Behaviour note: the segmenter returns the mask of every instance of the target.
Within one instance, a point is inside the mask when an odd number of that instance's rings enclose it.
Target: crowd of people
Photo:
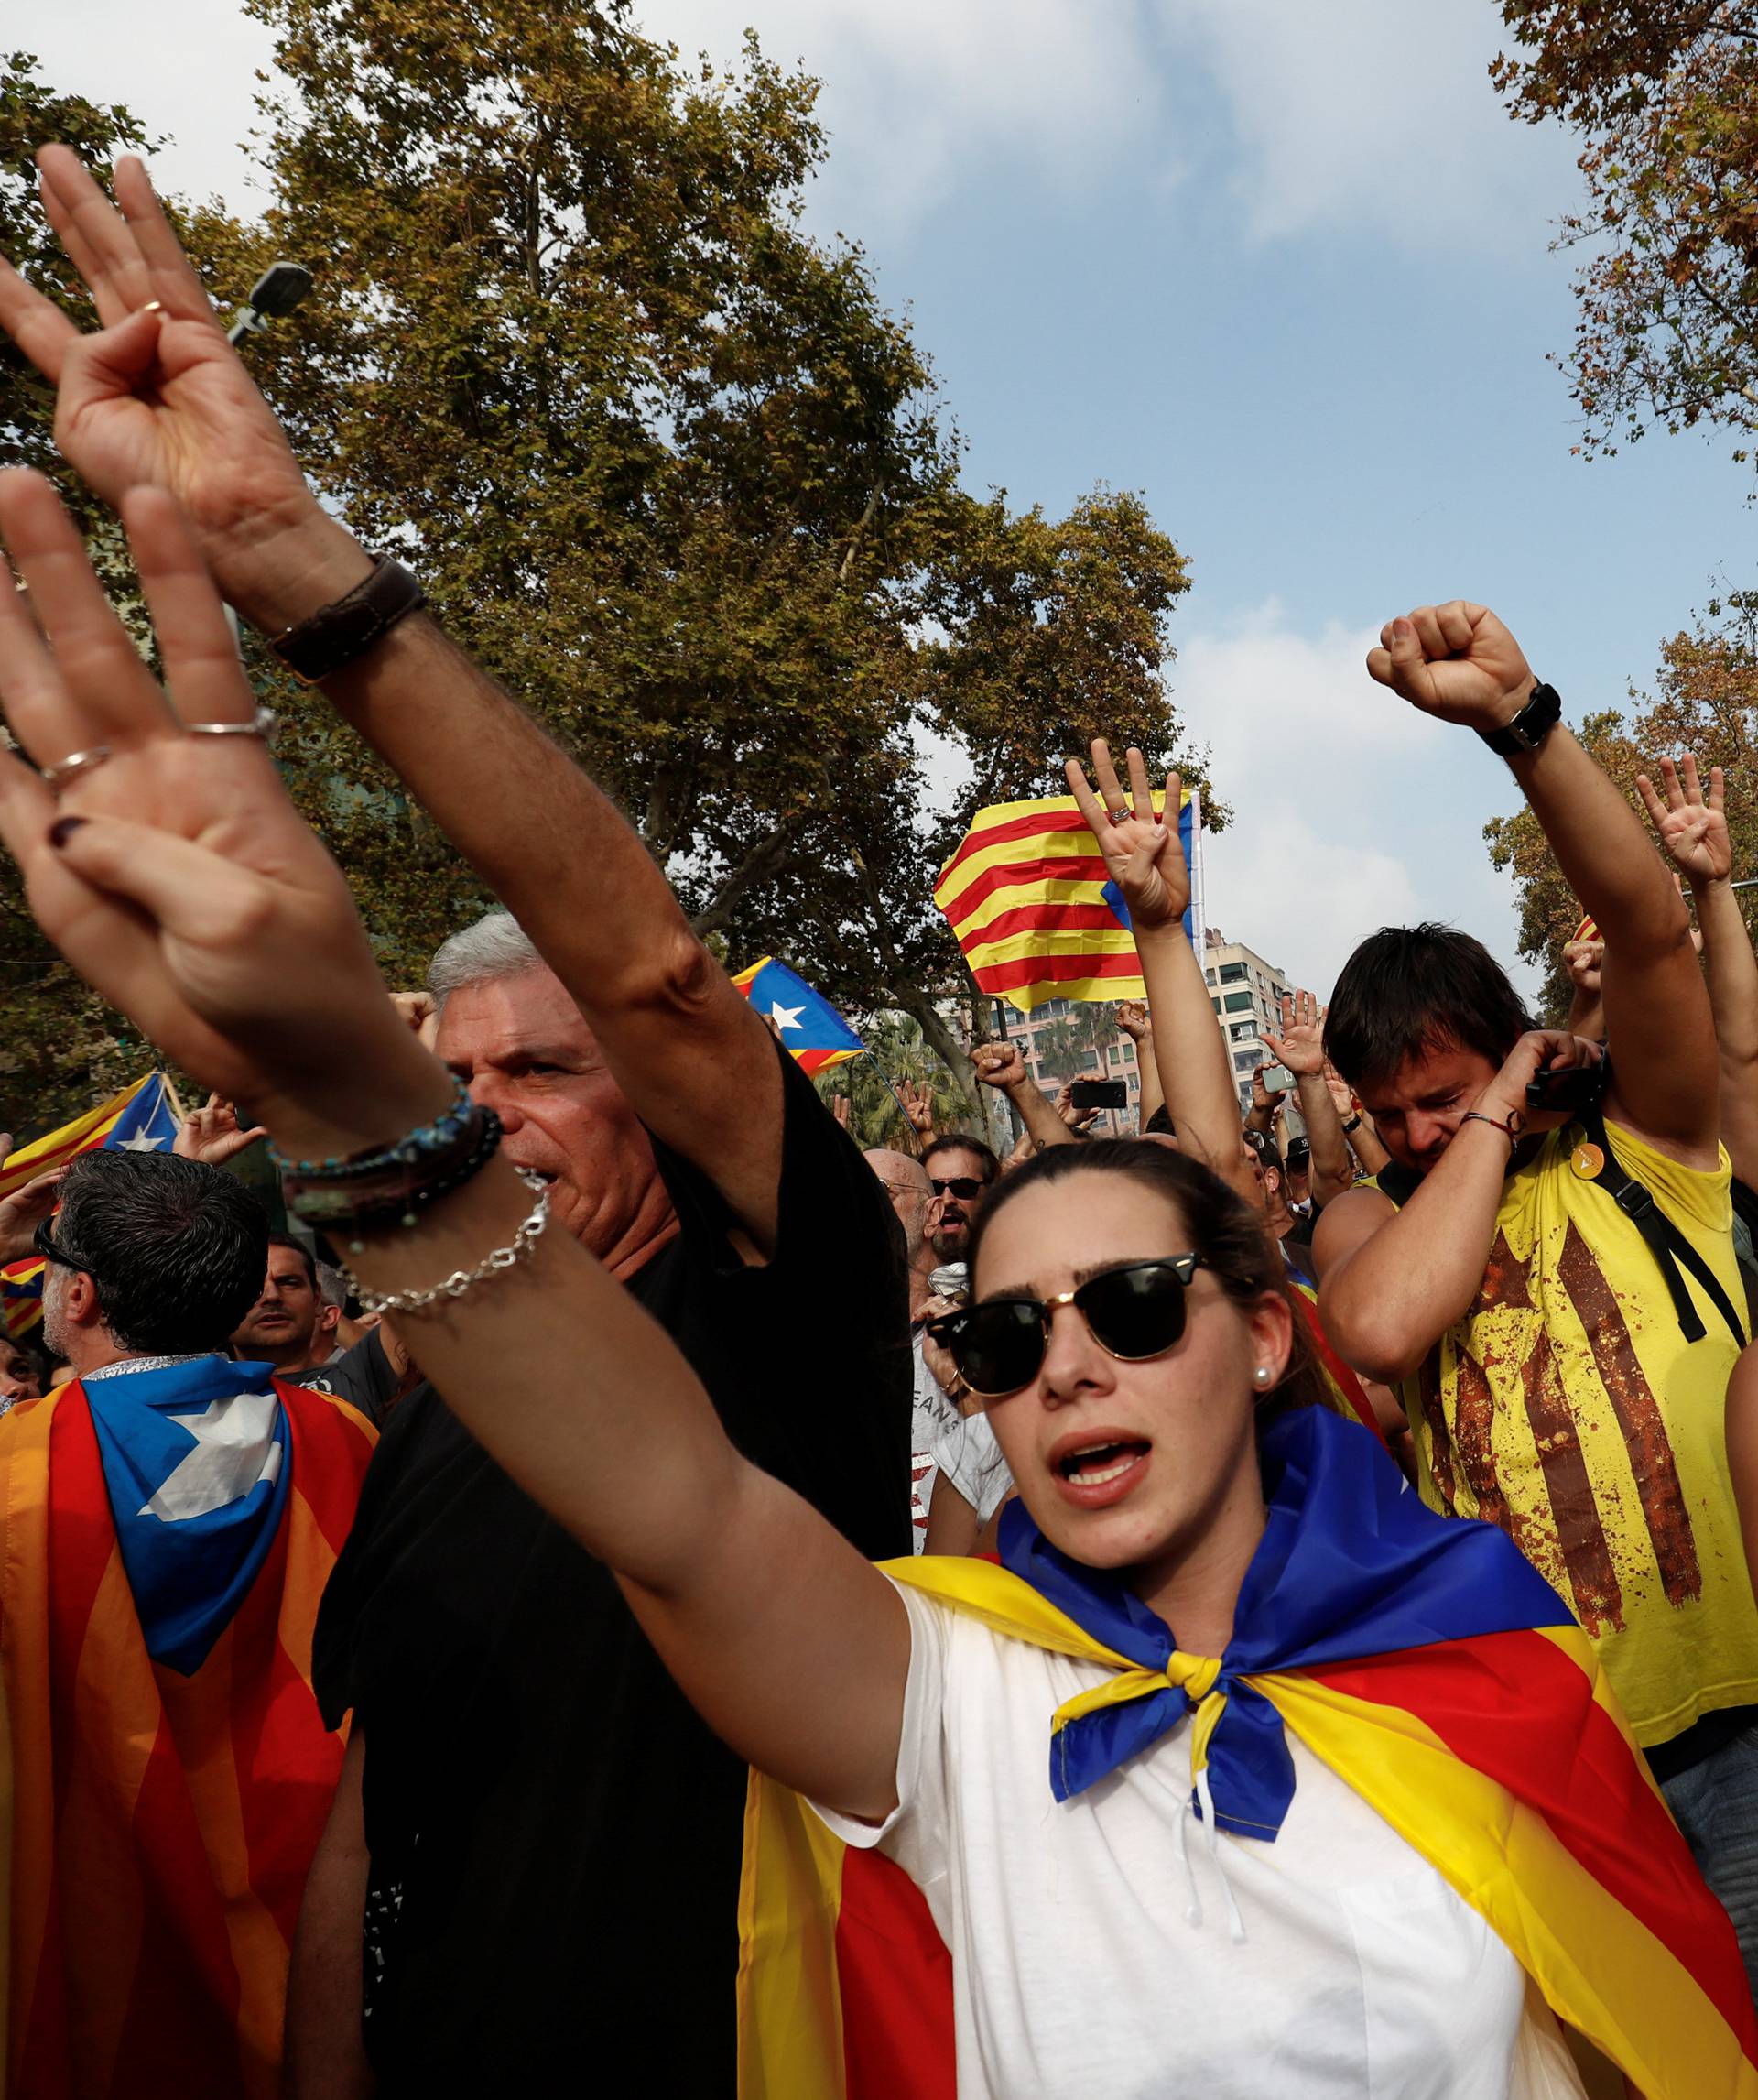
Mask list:
[[[1501,620],[1461,600],[1390,620],[1368,675],[1509,766],[1587,916],[1568,1027],[1540,1029],[1482,945],[1443,925],[1372,932],[1323,1006],[1299,994],[1245,1115],[1184,918],[1189,876],[1140,756],[1095,743],[1068,778],[1131,918],[1147,998],[1120,1012],[1145,1081],[1138,1134],[1100,1137],[1036,1085],[1016,1043],[978,1047],[977,1080],[1009,1106],[1011,1152],[917,1111],[896,1147],[863,1154],[691,929],[659,869],[607,798],[444,633],[406,568],[364,549],[316,498],[132,158],[107,197],[69,149],[42,152],[43,205],[96,308],[90,333],[0,264],[0,325],[54,386],[66,462],[121,517],[157,636],[161,687],[116,619],[49,483],[2,474],[0,832],[60,953],[210,1096],[167,1155],[94,1150],[0,1203],[0,1255],[44,1257],[43,1344],[0,1360],[0,1653],[9,1767],[4,2019],[9,2094],[385,2096],[641,2084],[687,2095],[1758,2095],[1758,1363],[1748,1345],[1758,1161],[1758,968],[1734,895],[1720,774],[1662,759],[1642,819],[1588,756]],[[228,604],[373,745],[502,903],[439,949],[424,994],[388,997],[342,874],[284,793],[224,614]],[[268,1146],[292,1229],[278,1233],[229,1162]]]

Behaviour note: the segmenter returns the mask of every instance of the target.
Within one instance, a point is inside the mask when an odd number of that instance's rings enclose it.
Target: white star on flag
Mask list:
[[[273,1392],[235,1394],[213,1400],[202,1412],[172,1415],[168,1419],[188,1429],[198,1441],[138,1513],[169,1521],[188,1520],[225,1507],[247,1496],[255,1485],[277,1478],[282,1461],[282,1445],[275,1436],[279,1405]]]
[[[121,1141],[114,1148],[138,1153],[154,1152],[165,1143],[164,1137],[150,1137],[142,1131],[128,1139]]]
[[[799,1018],[803,1006],[788,1008],[777,1003],[771,1003],[770,1017],[780,1029],[801,1029],[803,1026]]]

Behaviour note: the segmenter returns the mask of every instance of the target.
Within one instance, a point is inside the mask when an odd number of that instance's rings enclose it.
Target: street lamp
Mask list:
[[[304,267],[288,261],[277,261],[255,281],[244,306],[227,329],[228,342],[237,346],[247,335],[265,332],[270,321],[288,316],[306,298],[313,287],[313,274]]]

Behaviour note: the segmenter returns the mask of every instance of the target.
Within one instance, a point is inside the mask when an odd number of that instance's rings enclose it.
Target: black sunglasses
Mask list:
[[[92,1273],[89,1266],[60,1247],[50,1236],[52,1218],[44,1218],[39,1223],[33,1236],[34,1246],[49,1262],[88,1274]]]
[[[1055,1309],[1072,1303],[1080,1312],[1095,1340],[1110,1355],[1123,1361],[1144,1361],[1162,1354],[1180,1340],[1187,1323],[1186,1295],[1197,1268],[1209,1266],[1195,1253],[1110,1269],[1047,1301],[1025,1297],[985,1300],[927,1322],[927,1333],[950,1352],[971,1390],[985,1398],[998,1398],[1019,1391],[1036,1376],[1048,1348],[1050,1317]]]
[[[950,1194],[959,1201],[966,1202],[974,1201],[982,1195],[986,1184],[973,1177],[958,1177],[947,1180],[930,1178],[929,1184],[932,1193],[937,1196]]]

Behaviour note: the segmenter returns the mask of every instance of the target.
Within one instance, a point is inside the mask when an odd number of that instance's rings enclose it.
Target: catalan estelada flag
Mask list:
[[[863,1041],[840,1014],[790,969],[773,958],[765,958],[734,975],[732,981],[757,1011],[773,1023],[781,1041],[808,1077],[863,1055]]]
[[[1001,1523],[1002,1566],[935,1556],[884,1563],[885,1572],[1004,1635],[1104,1666],[1112,1673],[1047,1717],[1046,1817],[1136,1756],[1188,1756],[1197,1812],[1240,1838],[1274,1843],[1294,1794],[1290,1729],[1481,1913],[1551,2006],[1652,2100],[1758,2097],[1758,2018],[1731,1923],[1698,1873],[1585,1637],[1551,1589],[1496,1527],[1438,1518],[1422,1506],[1382,1449],[1336,1415],[1314,1406],[1269,1425],[1260,1441],[1269,1520],[1241,1591],[1232,1640],[1218,1659],[1180,1652],[1170,1629],[1118,1580],[1061,1556],[1016,1502]],[[923,1955],[918,1927],[874,1925],[862,1868],[781,1790],[760,1780],[747,1823],[741,1982],[743,2095],[790,2100],[868,2100],[868,2095],[950,2096],[950,1991]],[[916,2050],[913,2076],[879,2084],[856,2056],[891,1942],[892,1996],[909,2023],[891,2048]],[[785,1965],[781,1984],[761,1975],[771,1953]],[[1161,1740],[1188,1721],[1188,1749]],[[1081,2016],[1102,2025],[1103,2005],[1083,2005]]]
[[[343,1736],[324,1730],[310,1681],[311,1637],[320,1592],[347,1534],[374,1438],[369,1424],[341,1400],[273,1380],[266,1367],[212,1356],[70,1385],[0,1417],[0,1608],[6,1830],[5,2049],[7,2095],[17,2100],[276,2100],[288,1953],[305,1880],[342,1769]]]
[[[1072,796],[991,805],[977,813],[962,843],[942,867],[934,895],[961,949],[978,988],[1028,1013],[1055,997],[1080,1000],[1142,999],[1145,994],[1126,905]],[[1191,873],[1192,900],[1185,920],[1187,933],[1201,950],[1200,804],[1196,791],[1184,790],[1177,835]],[[1163,792],[1155,793],[1155,809],[1163,809]]]
[[[86,1150],[114,1147],[138,1151],[168,1151],[175,1139],[179,1121],[164,1075],[151,1072],[86,1115],[13,1152],[0,1167],[0,1199]],[[8,1335],[16,1341],[29,1333],[41,1320],[42,1257],[32,1256],[0,1268],[0,1311]]]

